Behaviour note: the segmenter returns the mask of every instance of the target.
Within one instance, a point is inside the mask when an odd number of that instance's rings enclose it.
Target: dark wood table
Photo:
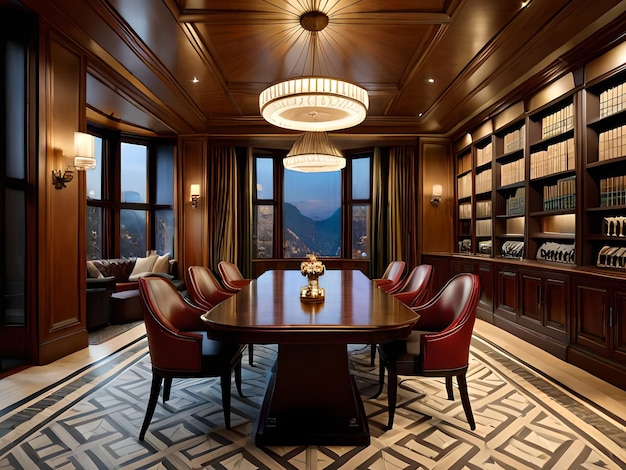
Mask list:
[[[406,337],[419,317],[413,311],[380,289],[360,271],[328,271],[319,279],[320,287],[325,287],[325,301],[321,303],[302,303],[299,296],[301,287],[306,285],[306,278],[297,271],[267,271],[234,296],[221,303],[203,315],[211,337],[243,343],[278,344],[278,358],[264,398],[254,441],[259,446],[282,445],[341,445],[364,446],[370,443],[369,429],[361,398],[349,368],[347,344],[372,344]]]

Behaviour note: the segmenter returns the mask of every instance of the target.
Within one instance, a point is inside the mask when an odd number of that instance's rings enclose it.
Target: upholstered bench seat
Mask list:
[[[141,320],[144,318],[141,302],[140,293],[138,289],[131,290],[125,290],[111,294],[111,324],[121,324]]]

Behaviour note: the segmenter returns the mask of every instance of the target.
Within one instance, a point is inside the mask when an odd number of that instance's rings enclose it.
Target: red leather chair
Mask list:
[[[373,280],[379,287],[389,293],[392,293],[401,287],[406,266],[405,261],[392,261],[388,266],[382,278]]]
[[[433,266],[424,264],[415,267],[402,283],[402,287],[392,295],[402,302],[409,306],[414,307],[424,304],[430,295],[430,285],[433,273]],[[370,364],[373,366],[375,365],[376,351],[376,345],[372,344]]]
[[[223,290],[219,281],[209,268],[201,266],[189,266],[185,276],[186,285],[191,302],[195,305],[206,310],[209,310],[222,301],[233,295],[235,292]],[[253,344],[248,344],[248,361],[249,365],[253,365]]]
[[[232,292],[238,292],[243,287],[244,287],[252,281],[249,279],[245,279],[237,266],[233,263],[225,261],[220,261],[218,265],[218,269],[225,288]]]
[[[397,299],[409,306],[414,307],[424,304],[428,298],[430,291],[430,284],[433,274],[433,268],[431,265],[423,264],[422,265],[416,266],[407,277],[401,288],[392,294]]]
[[[215,275],[207,267],[201,266],[189,266],[185,275],[185,279],[189,297],[194,304],[201,308],[208,310],[224,300],[235,294],[223,289]]]
[[[139,441],[143,441],[156,407],[161,386],[164,380],[163,402],[168,401],[173,378],[220,377],[225,424],[226,428],[230,428],[231,374],[234,369],[237,389],[241,396],[241,357],[244,346],[238,344],[209,340],[205,331],[206,326],[200,317],[205,311],[187,303],[169,280],[161,277],[145,277],[139,279],[139,288],[142,302],[153,375],[150,395],[145,416],[139,436]]]
[[[382,391],[384,380],[385,368],[388,373],[388,399],[389,415],[387,429],[392,429],[397,397],[398,375],[411,376],[445,377],[448,400],[454,400],[452,378],[456,376],[463,407],[468,422],[472,430],[476,428],[470,404],[466,380],[469,357],[469,350],[480,292],[480,283],[477,274],[461,273],[449,280],[436,296],[423,306],[414,308],[420,317],[412,332],[406,340],[395,341],[379,345],[380,361],[379,389],[373,398],[377,397]]]

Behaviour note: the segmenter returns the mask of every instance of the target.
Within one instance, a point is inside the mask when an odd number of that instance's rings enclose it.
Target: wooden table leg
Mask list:
[[[286,344],[278,346],[278,357],[276,367],[267,389],[258,424],[255,443],[262,446],[281,445],[338,445],[365,446],[370,444],[369,430],[361,398],[349,368],[347,345]]]

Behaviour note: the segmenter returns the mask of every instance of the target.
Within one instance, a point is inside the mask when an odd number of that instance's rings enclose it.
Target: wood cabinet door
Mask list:
[[[615,304],[611,313],[612,313],[611,324],[613,332],[612,358],[624,366],[626,366],[626,291],[622,290],[617,290],[615,296]]]
[[[521,273],[521,300],[522,302],[520,315],[520,319],[527,320],[538,325],[542,325],[542,296],[543,280],[541,277],[525,273]]]
[[[606,357],[609,357],[608,330],[608,320],[607,289],[598,286],[584,285],[577,285],[576,290],[576,323],[573,341],[576,345],[580,346]]]
[[[543,288],[543,305],[544,323],[549,329],[560,333],[567,333],[567,324],[569,316],[568,311],[569,311],[568,298],[569,287],[566,279],[556,279],[552,277],[546,279]]]
[[[497,272],[497,292],[496,311],[500,314],[506,317],[515,317],[517,314],[519,302],[518,301],[518,273],[514,271],[504,269]]]
[[[493,271],[491,263],[478,263],[476,274],[480,277],[481,293],[479,301],[479,308],[486,312],[493,313]],[[492,321],[491,317],[488,321]]]

